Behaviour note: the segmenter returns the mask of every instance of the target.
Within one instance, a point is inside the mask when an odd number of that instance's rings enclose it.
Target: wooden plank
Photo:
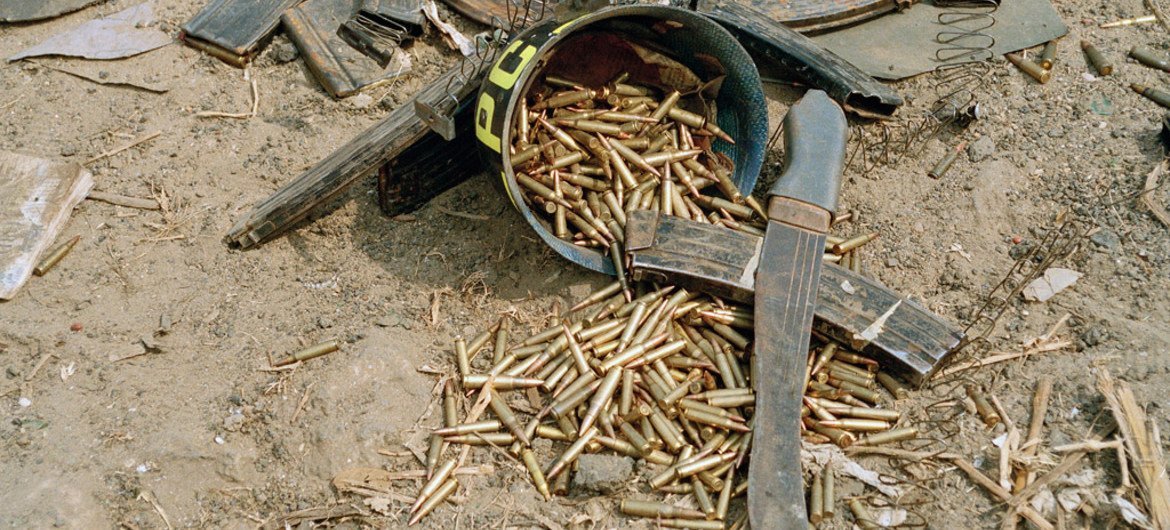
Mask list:
[[[82,201],[93,186],[92,174],[77,164],[58,162],[15,153],[0,152],[0,196],[0,299],[9,300],[28,279],[40,256],[56,239],[75,206]]]
[[[229,246],[246,249],[275,237],[309,215],[315,207],[332,199],[360,178],[400,155],[406,149],[428,135],[434,134],[414,110],[415,100],[436,106],[448,97],[448,90],[462,102],[468,100],[482,78],[487,64],[474,75],[464,77],[457,65],[423,88],[415,97],[399,106],[380,122],[365,131],[267,198],[256,205],[251,212],[236,223],[225,237],[225,241]],[[457,141],[474,141],[471,137]]]

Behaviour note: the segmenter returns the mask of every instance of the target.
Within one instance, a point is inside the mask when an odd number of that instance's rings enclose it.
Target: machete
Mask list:
[[[810,338],[825,239],[832,211],[836,208],[845,155],[847,125],[843,110],[822,91],[811,90],[789,110],[784,120],[785,159],[782,174],[769,192],[767,227],[756,276],[754,353],[752,357],[756,403],[748,492],[749,521],[754,530],[807,528],[801,467],[799,425],[805,361]]]

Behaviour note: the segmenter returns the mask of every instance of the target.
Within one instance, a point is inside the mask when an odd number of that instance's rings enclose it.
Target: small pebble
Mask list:
[[[83,330],[83,326],[80,322],[75,322],[70,325],[70,330],[73,332],[79,332]]]
[[[18,403],[20,407],[28,407],[32,404],[31,400],[25,397],[21,397],[18,399]]]

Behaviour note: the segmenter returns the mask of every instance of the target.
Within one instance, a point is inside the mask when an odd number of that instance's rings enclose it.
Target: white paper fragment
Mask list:
[[[1043,488],[1030,502],[1032,508],[1043,515],[1047,517],[1051,516],[1055,512],[1056,502],[1055,497],[1049,488]]]
[[[65,381],[75,373],[76,369],[75,363],[70,362],[69,365],[60,368],[60,377],[63,382]]]
[[[1082,498],[1078,489],[1067,488],[1061,490],[1056,496],[1057,501],[1065,511],[1073,512],[1082,504]]]
[[[1143,513],[1133,504],[1119,495],[1114,495],[1113,500],[1118,507],[1124,520],[1128,523],[1143,528],[1150,528],[1150,524],[1147,516]]]
[[[859,334],[855,334],[855,338],[869,342],[875,340],[882,332],[885,323],[898,308],[903,301],[900,299],[869,326]]]
[[[1042,277],[1035,279],[1024,288],[1023,295],[1026,300],[1032,301],[1045,302],[1064,289],[1073,285],[1083,274],[1074,270],[1054,267],[1046,270]]]
[[[844,280],[840,286],[843,291],[850,295],[855,294],[856,290],[852,284],[848,280]]]
[[[449,40],[449,44],[453,43],[453,47],[457,49],[465,56],[469,57],[475,54],[475,47],[474,43],[460,32],[457,28],[441,19],[434,0],[426,0],[422,2],[422,10],[429,21],[435,25]]]
[[[893,498],[899,498],[901,494],[900,489],[882,482],[878,473],[865,468],[853,460],[848,460],[843,462],[839,469],[844,473],[876,489],[884,495]]]
[[[887,508],[882,508],[874,511],[875,522],[880,526],[884,528],[891,528],[902,525],[907,520],[907,511],[903,509]]]
[[[805,469],[822,469],[829,465],[838,472],[852,477],[874,488],[884,495],[893,498],[898,498],[902,495],[901,488],[882,482],[878,474],[865,468],[850,458],[838,447],[832,444],[813,444],[802,442],[801,460]]]
[[[1002,449],[1004,444],[1007,441],[1008,435],[1006,432],[1001,434],[992,440],[993,445],[998,448]]]
[[[32,403],[31,400],[25,397],[20,397],[18,400],[18,405],[23,408],[29,407]]]

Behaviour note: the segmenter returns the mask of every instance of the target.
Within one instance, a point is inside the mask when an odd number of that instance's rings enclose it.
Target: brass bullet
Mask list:
[[[681,93],[676,90],[672,90],[663,100],[651,114],[650,118],[655,122],[659,122],[668,116],[669,112],[673,109],[681,97]]]
[[[885,431],[891,428],[891,424],[885,421],[870,419],[847,418],[835,420],[821,420],[817,423],[825,427],[861,432]]]
[[[529,146],[516,152],[510,156],[510,163],[513,168],[516,168],[526,163],[535,159],[540,153],[540,147],[537,145],[529,145]]]
[[[595,97],[596,92],[589,89],[582,89],[569,92],[564,92],[553,96],[530,106],[530,110],[537,111],[549,108],[555,108],[566,107]]]
[[[693,495],[701,511],[704,513],[707,520],[714,520],[716,515],[716,508],[703,482],[697,476],[691,478],[691,482]]]
[[[595,438],[599,433],[598,428],[594,427],[584,431],[580,437],[553,463],[546,474],[546,478],[553,479],[571,465],[582,452],[587,444]]]
[[[1053,39],[1045,44],[1037,62],[1039,66],[1045,70],[1049,70],[1053,67],[1057,51],[1057,47],[1059,39]]]
[[[335,340],[331,340],[303,349],[273,363],[273,366],[279,367],[305,361],[325,355],[339,350],[339,343]]]
[[[873,404],[877,404],[881,401],[881,397],[879,393],[863,386],[831,376],[828,380],[829,384],[842,390],[855,397],[869,402]]]
[[[584,308],[602,301],[621,291],[622,287],[619,282],[615,282],[602,289],[595,292],[583,300],[572,307],[569,311],[575,312]],[[559,325],[549,329],[544,332],[549,333],[548,337],[534,342],[528,342],[539,335],[525,341],[523,345],[528,345],[549,340],[556,336],[560,329]]]
[[[755,404],[755,396],[752,394],[745,394],[743,395],[717,396],[708,398],[708,404],[718,407],[725,408],[731,408]]]
[[[459,424],[458,415],[458,408],[455,395],[454,383],[452,379],[447,379],[444,384],[443,406],[444,414],[444,427],[451,427]]]
[[[951,150],[928,172],[928,176],[935,179],[940,179],[948,172],[950,168],[958,158],[962,152],[966,149],[967,141],[961,141],[956,147]]]
[[[703,471],[711,470],[725,463],[731,462],[736,459],[737,453],[723,453],[705,457],[689,462],[678,465],[674,468],[676,478],[681,479],[689,477]]]
[[[490,389],[489,405],[498,418],[511,433],[525,446],[531,446],[530,440],[514,414],[510,408],[504,400],[494,389]]]
[[[81,239],[81,235],[76,235],[53,249],[34,267],[33,274],[37,276],[43,276],[56,266],[74,247]]]
[[[408,526],[412,526],[418,522],[449,497],[453,493],[457,490],[459,484],[456,478],[450,478],[440,486],[438,490],[420,506],[418,510],[412,517],[408,523]]]
[[[723,210],[733,216],[743,219],[749,219],[755,214],[749,207],[731,202],[725,199],[703,195],[693,197],[694,201],[703,207],[716,210]]]
[[[548,483],[540,467],[535,454],[531,448],[524,448],[521,453],[522,459],[526,467],[530,474],[537,491],[547,500],[551,500],[552,496],[550,492]]]
[[[1051,76],[1051,72],[1040,67],[1039,65],[1032,61],[1021,57],[1017,54],[1010,53],[1005,55],[1008,60],[1018,68],[1041,84],[1047,83]]]
[[[823,486],[822,477],[819,473],[814,475],[812,484],[809,490],[809,512],[808,519],[811,524],[818,524],[824,519],[823,508]]]
[[[657,525],[667,528],[674,528],[692,530],[724,530],[724,525],[723,521],[705,520],[679,519],[660,519],[655,521]]]
[[[446,440],[443,437],[432,435],[429,440],[428,450],[425,456],[425,466],[427,471],[428,477],[433,475],[444,448]]]
[[[988,428],[992,428],[1002,420],[981,390],[976,386],[972,384],[965,385],[966,394],[971,398],[975,405],[976,410],[982,420]]]
[[[739,432],[750,432],[750,428],[744,425],[729,419],[692,408],[685,409],[683,414],[687,419],[716,427]]]
[[[1145,15],[1143,16],[1123,19],[1111,22],[1104,23],[1099,26],[1101,28],[1112,28],[1138,24],[1154,22],[1157,20],[1155,15]]]
[[[476,433],[465,435],[448,436],[443,439],[448,442],[454,444],[477,446],[486,446],[490,445],[503,446],[509,445],[517,441],[517,437],[513,433],[495,432],[489,433]],[[520,431],[522,435],[524,431]]]
[[[822,470],[822,510],[824,519],[832,519],[835,514],[835,487],[834,482],[835,480],[831,466],[825,466]]]
[[[450,478],[458,463],[458,459],[451,459],[445,463],[435,471],[421,489],[415,502],[412,506],[409,513],[414,514],[422,505],[428,499]]]
[[[618,507],[623,514],[639,517],[660,519],[661,518],[694,519],[702,519],[706,517],[702,511],[674,506],[658,502],[629,499],[623,499]]]
[[[873,446],[902,441],[915,438],[918,434],[918,428],[907,427],[905,428],[893,429],[888,431],[869,435],[856,442],[856,445]]]
[[[436,429],[433,433],[434,435],[443,436],[463,435],[467,434],[478,433],[492,432],[500,430],[502,424],[497,420],[484,420],[478,422],[463,424]]]
[[[858,526],[864,530],[877,530],[881,528],[876,522],[873,516],[863,504],[859,498],[853,498],[849,500],[849,507],[854,516],[855,522]]]
[[[908,388],[893,376],[887,372],[879,371],[876,376],[876,381],[896,398],[900,400],[908,398],[909,392]]]
[[[579,428],[583,431],[589,430],[600,413],[610,403],[622,376],[623,368],[616,367],[607,371],[596,392],[586,413],[582,418],[581,423]]]
[[[1080,44],[1087,58],[1090,65],[1099,76],[1108,76],[1112,74],[1114,68],[1112,64],[1093,44],[1086,40],[1082,40]]]
[[[879,233],[873,232],[852,238],[833,246],[832,251],[834,254],[841,255],[871,242],[879,237]]]
[[[812,428],[814,431],[827,437],[836,445],[842,448],[846,448],[853,444],[856,440],[856,436],[847,431],[830,427],[820,425],[820,422],[814,422]]]
[[[570,441],[570,437],[564,432],[550,425],[541,424],[537,426],[534,433],[536,437],[557,441]]]
[[[492,388],[499,390],[509,390],[531,388],[539,387],[544,381],[540,379],[509,376],[494,376],[474,374],[470,374],[462,378],[464,388],[470,390],[483,388],[488,380],[492,378]]]
[[[608,142],[608,146],[619,155],[626,160],[638,167],[648,172],[657,177],[661,177],[661,173],[653,166],[648,163],[642,156],[632,149],[617,141]]]
[[[735,467],[733,466],[728,469],[723,480],[724,483],[719,495],[716,505],[716,519],[722,521],[726,521],[729,509],[730,502],[734,488]]]

